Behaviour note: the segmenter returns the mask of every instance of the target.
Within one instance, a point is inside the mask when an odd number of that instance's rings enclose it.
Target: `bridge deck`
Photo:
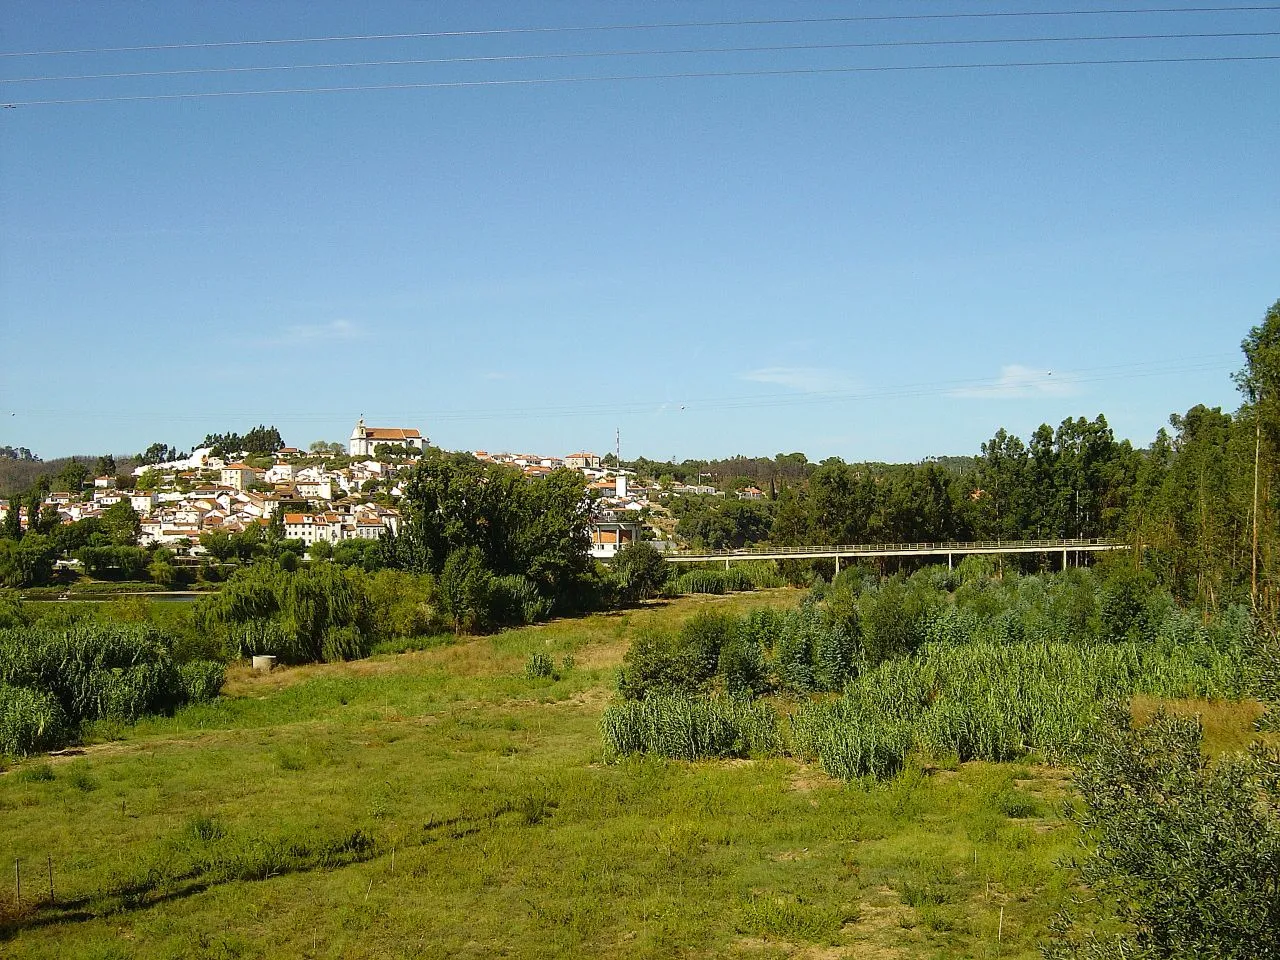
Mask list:
[[[1069,553],[1098,552],[1130,549],[1130,544],[1113,539],[1086,539],[1006,541],[990,541],[957,543],[869,544],[752,548],[697,553],[685,552],[665,554],[669,562],[688,563],[741,559],[780,559],[861,558],[917,556],[948,556],[980,554],[1045,553]]]

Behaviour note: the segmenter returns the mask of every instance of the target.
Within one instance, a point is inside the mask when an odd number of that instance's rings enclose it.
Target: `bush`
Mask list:
[[[733,569],[737,570],[747,577],[754,589],[769,589],[782,587],[787,585],[785,578],[779,573],[777,561],[769,560],[752,560],[733,564]]]
[[[540,595],[535,584],[525,576],[516,574],[494,578],[491,605],[493,625],[514,626],[536,623],[545,619],[551,614],[552,602]]]
[[[944,597],[923,582],[908,582],[896,577],[882,583],[879,588],[862,594],[858,602],[858,616],[867,657],[872,664],[911,653],[922,643],[930,621],[945,604]]]
[[[530,679],[540,679],[551,678],[555,675],[554,664],[551,657],[546,652],[534,652],[525,666],[525,676]]]
[[[618,686],[624,697],[633,700],[643,699],[652,693],[695,692],[707,690],[717,671],[722,649],[731,638],[736,627],[734,618],[705,612],[688,620],[678,635],[650,630],[639,636],[625,656]]]
[[[446,559],[439,580],[439,591],[442,611],[451,622],[456,632],[473,632],[488,630],[494,624],[494,576],[485,566],[481,552],[475,546],[454,550]]]
[[[809,760],[818,760],[829,775],[846,780],[867,776],[882,778],[894,775],[900,768],[912,745],[911,727],[906,721],[870,716],[846,715],[837,706],[833,712],[815,708],[793,716],[791,723],[791,742],[796,753]]]
[[[370,610],[372,630],[378,637],[393,638],[405,638],[439,633],[444,626],[437,608],[438,602],[435,580],[428,574],[416,574],[390,569],[383,569],[365,578]]]
[[[370,645],[368,637],[354,623],[341,626],[330,626],[326,628],[321,641],[321,658],[326,664],[364,658],[369,655]]]
[[[196,660],[178,667],[171,658],[172,639],[148,624],[102,621],[81,617],[68,622],[42,621],[31,627],[0,630],[0,752],[25,753],[61,746],[70,740],[81,723],[103,719],[132,722],[146,714],[170,712],[186,702],[214,698],[222,686],[222,664]]]
[[[177,670],[170,656],[168,638],[150,626],[81,620],[60,628],[41,626],[0,632],[0,682],[50,693],[56,698],[72,723],[103,718],[132,721],[145,713],[170,711],[182,701]]]
[[[621,596],[624,602],[636,602],[650,599],[660,595],[670,579],[671,567],[660,552],[649,543],[635,541],[626,546],[614,557],[610,568],[619,585]]]
[[[1104,729],[1095,753],[1083,763],[1076,782],[1085,803],[1078,816],[1086,858],[1079,867],[1082,879],[1114,908],[1121,930],[1099,934],[1077,931],[1065,918],[1044,955],[1056,959],[1096,957],[1204,957],[1264,960],[1280,957],[1280,900],[1276,880],[1280,871],[1280,753],[1258,745],[1250,752],[1211,763],[1201,754],[1201,730],[1197,720],[1157,715],[1146,729],[1131,729],[1127,717],[1117,716]]]

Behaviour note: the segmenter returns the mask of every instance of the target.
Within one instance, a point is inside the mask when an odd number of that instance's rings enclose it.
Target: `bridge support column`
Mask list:
[[[1065,547],[1063,550],[1063,569],[1064,572],[1068,565],[1068,552]]]
[[[953,555],[950,553],[947,554],[948,567],[949,571],[953,569]]]
[[[727,572],[730,568],[730,562],[729,558],[726,557],[725,562],[725,568]]]
[[[840,572],[840,558],[839,554],[835,554],[835,574],[838,576]]]

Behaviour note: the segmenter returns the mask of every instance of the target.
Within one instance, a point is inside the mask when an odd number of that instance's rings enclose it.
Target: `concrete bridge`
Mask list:
[[[896,557],[946,557],[949,568],[953,567],[955,557],[982,554],[992,555],[1037,553],[1062,554],[1063,567],[1067,566],[1071,555],[1131,549],[1131,544],[1111,539],[1087,539],[1020,540],[943,543],[913,543],[783,547],[758,547],[697,553],[693,552],[672,552],[664,556],[671,563],[700,563],[724,561],[727,570],[733,560],[770,559],[810,559],[833,558],[838,572],[841,560]]]

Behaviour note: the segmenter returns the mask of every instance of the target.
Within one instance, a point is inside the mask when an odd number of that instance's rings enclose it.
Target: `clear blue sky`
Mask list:
[[[1001,426],[1025,436],[1040,423],[1104,413],[1120,435],[1145,445],[1170,414],[1200,402],[1234,408],[1240,339],[1280,295],[1280,60],[705,77],[31,105],[0,110],[0,439],[45,455],[136,451],[157,440],[188,448],[208,433],[274,422],[291,444],[346,437],[361,412],[372,425],[416,426],[445,448],[560,452],[610,449],[619,427],[625,456],[680,457],[805,451],[812,457],[893,460],[972,453]],[[562,53],[661,51],[662,55],[373,66],[0,83],[0,101],[19,102],[312,87],[1021,61],[1280,55],[1280,36],[687,53],[674,50],[901,41],[1280,31],[1280,10],[1186,14],[902,20],[503,34],[0,57],[0,78]],[[612,24],[1137,7],[1140,3],[1056,2],[650,2],[162,3],[7,2],[0,11],[0,52]]]

